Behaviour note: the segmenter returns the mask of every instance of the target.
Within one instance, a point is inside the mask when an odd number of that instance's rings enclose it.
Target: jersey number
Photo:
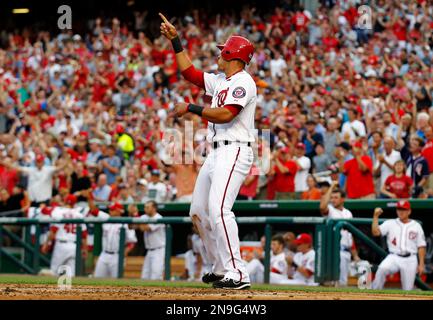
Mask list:
[[[396,239],[395,236],[391,242],[394,246],[398,246],[397,245]]]
[[[66,224],[65,223],[64,228],[67,233],[70,233],[75,234],[76,232],[76,225],[74,224]]]

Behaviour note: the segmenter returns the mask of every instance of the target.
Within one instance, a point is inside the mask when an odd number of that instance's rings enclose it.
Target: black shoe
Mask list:
[[[236,281],[232,279],[226,278],[213,282],[213,288],[224,289],[231,289],[236,290],[249,289],[251,285],[250,284],[249,282],[244,282]]]
[[[222,275],[218,275],[214,273],[210,272],[209,273],[205,273],[202,277],[202,282],[207,283],[207,284],[212,283],[216,281],[218,281],[224,278],[224,276]]]

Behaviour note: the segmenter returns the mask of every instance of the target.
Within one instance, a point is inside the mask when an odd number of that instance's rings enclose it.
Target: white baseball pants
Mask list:
[[[376,273],[375,278],[372,284],[372,289],[383,289],[386,280],[386,276],[393,274],[400,271],[400,275],[402,287],[403,290],[411,290],[413,289],[417,271],[418,264],[418,260],[416,255],[412,255],[409,257],[404,258],[399,256],[395,254],[389,254],[380,264]]]
[[[75,277],[75,264],[76,248],[76,244],[72,242],[63,243],[56,240],[54,247],[53,252],[51,259],[50,266],[51,271],[56,275],[60,275],[58,271],[63,271],[58,269],[62,266],[66,266],[70,271],[70,275]]]
[[[105,278],[117,278],[118,274],[118,261],[119,257],[118,253],[114,254],[110,254],[103,252],[102,252],[97,261],[96,268],[95,266],[94,276],[100,278],[98,277]]]
[[[165,247],[161,247],[153,250],[148,250],[144,259],[144,265],[143,263],[141,278],[147,280],[163,280],[163,273],[165,266]]]
[[[350,252],[341,250],[340,253],[340,268],[339,285],[342,286],[347,286],[348,282],[348,278],[350,269],[351,258],[351,254]]]
[[[253,283],[263,283],[264,281],[264,265],[258,259],[254,258],[246,264],[246,268],[248,273],[250,277],[250,281]]]
[[[211,150],[202,167],[197,178],[190,210],[190,217],[196,215],[200,220],[197,227],[213,267],[213,272],[236,281],[249,282],[249,276],[245,264],[240,255],[238,228],[232,208],[240,188],[251,168],[253,161],[253,153],[252,148],[245,145],[229,144]]]

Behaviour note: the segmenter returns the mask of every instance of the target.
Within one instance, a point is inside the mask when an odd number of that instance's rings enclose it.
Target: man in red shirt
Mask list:
[[[7,166],[0,165],[0,189],[2,189],[3,188],[7,190],[9,194],[13,194],[13,190],[16,185],[17,185],[19,180],[18,178],[18,174],[16,170],[16,169],[5,167]],[[3,160],[11,165],[12,165],[12,159],[8,157]]]
[[[272,156],[273,165],[271,175],[275,176],[274,177],[273,182],[277,200],[290,199],[294,199],[295,195],[295,176],[298,169],[296,162],[292,158],[291,150],[287,147],[283,147],[274,153]]]
[[[339,166],[347,178],[346,188],[348,198],[355,199],[375,199],[375,192],[373,178],[373,163],[370,157],[363,154],[362,143],[359,140],[352,145],[352,151],[354,158],[347,161]],[[344,157],[339,160],[342,161]]]

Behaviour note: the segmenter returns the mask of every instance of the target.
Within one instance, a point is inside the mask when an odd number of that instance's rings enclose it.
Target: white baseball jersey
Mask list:
[[[312,282],[314,281],[314,277],[315,255],[315,251],[312,249],[305,253],[305,254],[301,252],[297,252],[293,258],[294,264],[295,262],[297,266],[301,266],[304,268],[308,270],[312,273],[310,277],[306,277],[297,270],[295,272],[293,276],[293,279],[300,280],[302,280],[306,282]]]
[[[136,243],[137,239],[134,230],[130,230],[126,224],[117,224],[105,223],[102,227],[103,231],[102,242],[102,247],[103,251],[118,253],[119,249],[120,231],[122,227],[125,228],[125,243]]]
[[[165,225],[163,224],[149,224],[151,231],[145,231],[144,234],[144,238],[145,248],[149,250],[149,249],[153,249],[165,247],[166,241],[166,234]],[[149,220],[149,216],[143,214],[140,218],[145,221]],[[158,213],[151,219],[162,218],[162,216]]]
[[[225,105],[240,105],[243,109],[230,123],[220,124],[209,123],[207,140],[210,142],[226,140],[231,141],[250,142],[254,142],[254,120],[257,96],[257,90],[255,82],[248,72],[243,70],[228,78],[223,74],[216,75],[204,72],[204,79],[206,94],[213,96],[211,108],[219,108]]]
[[[282,275],[288,276],[288,266],[284,252],[281,253],[277,255],[272,254],[271,257],[270,266],[270,270],[272,273],[276,273]]]
[[[75,224],[67,223],[65,224],[53,224],[52,226],[56,231],[55,238],[56,240],[73,242],[76,241],[76,231],[77,225]],[[59,207],[55,207],[51,213],[51,217],[58,220],[65,219],[81,219],[85,217],[81,212],[81,208],[73,208]],[[82,223],[81,227],[83,232],[87,231],[86,225]]]
[[[425,236],[422,228],[420,224],[414,220],[410,220],[408,223],[404,223],[398,219],[388,220],[386,221],[379,226],[380,231],[382,236],[387,236],[387,241],[388,249],[390,253],[399,254],[408,254],[406,253],[417,254],[418,252],[418,248],[426,246]]]
[[[353,218],[352,212],[345,208],[341,210],[338,209],[329,204],[328,207],[328,218],[333,219],[348,219]],[[341,240],[340,244],[342,248],[347,249],[351,249],[353,242],[352,234],[346,230],[341,230]]]

